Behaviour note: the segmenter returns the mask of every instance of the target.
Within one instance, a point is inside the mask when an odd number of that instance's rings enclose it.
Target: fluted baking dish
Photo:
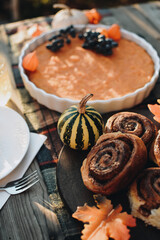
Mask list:
[[[118,98],[113,98],[106,100],[92,100],[87,103],[94,107],[98,111],[103,114],[103,113],[120,110],[127,109],[132,107],[140,103],[149,95],[151,91],[154,87],[159,75],[160,61],[158,55],[156,51],[152,46],[152,45],[145,40],[134,33],[128,31],[121,28],[122,37],[132,41],[136,43],[146,50],[146,51],[151,57],[153,61],[154,65],[154,73],[150,81],[142,87],[133,92]],[[80,103],[78,102],[80,101],[64,98],[59,97],[53,94],[50,94],[39,88],[35,84],[31,82],[26,74],[22,64],[23,59],[25,55],[32,51],[38,46],[47,41],[53,34],[58,32],[58,29],[45,33],[29,42],[23,49],[19,58],[19,68],[22,79],[25,87],[33,98],[35,98],[39,103],[44,105],[50,109],[60,112],[63,112],[64,110],[72,105]],[[94,29],[98,27],[109,28],[104,25],[89,25],[88,23],[87,28]],[[79,30],[87,26],[85,25],[75,25],[75,28]]]

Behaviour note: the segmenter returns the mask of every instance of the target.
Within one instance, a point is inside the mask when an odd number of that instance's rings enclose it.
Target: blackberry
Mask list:
[[[64,39],[58,39],[54,41],[53,44],[58,46],[64,44]]]
[[[90,48],[94,48],[97,44],[97,41],[95,40],[89,40],[88,43]]]
[[[49,41],[52,41],[52,44],[49,44],[45,47],[48,49],[54,52],[59,50],[60,48],[64,46],[64,40],[65,42],[65,43],[70,44],[71,42],[71,41],[68,37],[69,34],[72,38],[76,37],[76,31],[73,25],[70,25],[70,26],[64,29],[60,29],[59,33],[49,38]]]
[[[108,44],[106,44],[105,47],[106,49],[110,49],[112,47]]]
[[[82,45],[83,48],[91,50],[104,55],[110,55],[112,54],[112,50],[113,48],[118,46],[118,43],[116,42],[112,39],[106,39],[106,37],[100,33],[93,30],[87,30],[84,32],[79,32],[78,37],[80,39],[84,39],[84,41]],[[45,47],[48,49],[54,52],[59,50],[60,48],[64,46],[64,41],[66,44],[70,44],[71,43],[71,39],[68,37],[70,36],[73,38],[77,37],[76,36],[76,30],[73,25],[70,25],[70,26],[64,29],[61,29],[58,34],[55,35],[50,38],[49,41],[52,41],[52,44],[49,44]]]
[[[48,44],[47,46],[46,44],[46,48],[50,50],[51,50],[52,46],[52,44]]]
[[[60,35],[61,33],[62,35],[67,33],[67,29],[61,29],[60,31]]]
[[[103,51],[103,49],[101,45],[99,44],[98,43],[95,47],[95,51],[98,53],[102,53]]]
[[[106,38],[106,43],[111,44],[113,44],[111,43],[115,40],[109,38],[107,40]]]
[[[88,42],[84,42],[82,45],[83,48],[88,49],[89,49],[89,45]]]
[[[100,34],[99,32],[92,32],[92,37],[97,39]]]
[[[84,37],[82,33],[81,32],[78,36],[79,39],[83,39]]]
[[[84,38],[87,39],[91,36],[90,35],[89,33],[88,35],[86,31],[83,35]]]
[[[66,40],[67,45],[68,44],[72,43],[71,42],[71,41],[68,37]]]
[[[60,48],[56,46],[52,46],[52,48],[50,50],[53,52],[57,52],[59,49]]]
[[[76,36],[76,32],[74,28],[71,28],[69,31],[69,35],[73,38],[77,37]]]
[[[88,36],[91,36],[92,32],[91,30],[86,30],[85,34]]]
[[[64,40],[62,39],[56,39],[52,44],[48,44],[46,47],[50,50],[54,52],[58,51],[60,48],[64,46]]]
[[[104,50],[103,55],[109,56],[113,54],[112,49],[113,48],[110,49],[106,50],[108,49]]]
[[[70,26],[66,28],[66,32],[69,33],[70,30],[75,28],[73,27],[75,26],[71,25]]]
[[[62,36],[60,35],[62,34],[56,34],[58,35],[53,35],[50,39],[49,37],[49,41],[55,40],[56,39]]]
[[[103,35],[101,34],[97,36],[99,37],[97,38],[105,40],[107,38]]]
[[[69,30],[75,27],[72,25],[71,25],[66,28],[67,32],[71,31]]]
[[[118,43],[114,41],[113,40],[111,44],[113,48],[114,47],[117,47],[118,45]]]
[[[103,39],[98,39],[98,43],[101,45],[105,45],[106,43],[107,42]]]

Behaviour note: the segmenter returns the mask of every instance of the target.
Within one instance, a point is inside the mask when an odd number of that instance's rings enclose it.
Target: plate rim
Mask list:
[[[29,128],[24,118],[17,112],[11,108],[10,108],[6,106],[0,106],[0,111],[1,113],[1,109],[6,109],[8,113],[9,112],[12,112],[12,114],[16,114],[14,115],[20,119],[20,121],[22,121],[25,127],[26,139],[27,137],[26,145],[25,149],[19,158],[19,159],[13,167],[4,174],[1,176],[0,174],[0,180],[1,180],[8,176],[11,172],[15,170],[17,166],[21,163],[23,159],[26,154],[29,147],[30,139],[30,133]]]

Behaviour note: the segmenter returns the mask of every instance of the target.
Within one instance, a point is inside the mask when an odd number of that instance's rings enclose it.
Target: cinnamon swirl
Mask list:
[[[160,166],[160,131],[159,129],[158,134],[151,146],[150,150],[150,154],[149,155],[152,160],[159,166]]]
[[[155,167],[153,168],[149,168],[144,170],[136,179],[132,184],[129,191],[129,196],[130,204],[132,211],[132,215],[142,220],[146,223],[160,229],[160,169],[159,167]]]
[[[149,147],[153,141],[157,134],[157,128],[151,120],[144,116],[143,115],[131,112],[119,112],[119,113],[112,115],[107,121],[105,128],[105,132],[115,132],[119,131],[123,133],[127,133],[134,134],[141,138],[147,147]]]
[[[88,189],[96,193],[108,195],[115,193],[128,186],[136,176],[143,168],[147,160],[147,151],[146,147],[144,143],[140,138],[135,135],[131,134],[124,134],[119,132],[117,133],[111,133],[103,134],[98,140],[95,146],[91,150],[83,162],[81,169],[81,173],[84,184]]]

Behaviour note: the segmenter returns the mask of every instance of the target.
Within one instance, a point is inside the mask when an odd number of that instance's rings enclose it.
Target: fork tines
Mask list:
[[[28,188],[30,187],[39,181],[38,177],[37,170],[36,170],[27,176],[21,179],[16,181],[14,185],[15,185],[17,191],[18,190],[19,190],[23,188],[23,189],[27,187]]]

